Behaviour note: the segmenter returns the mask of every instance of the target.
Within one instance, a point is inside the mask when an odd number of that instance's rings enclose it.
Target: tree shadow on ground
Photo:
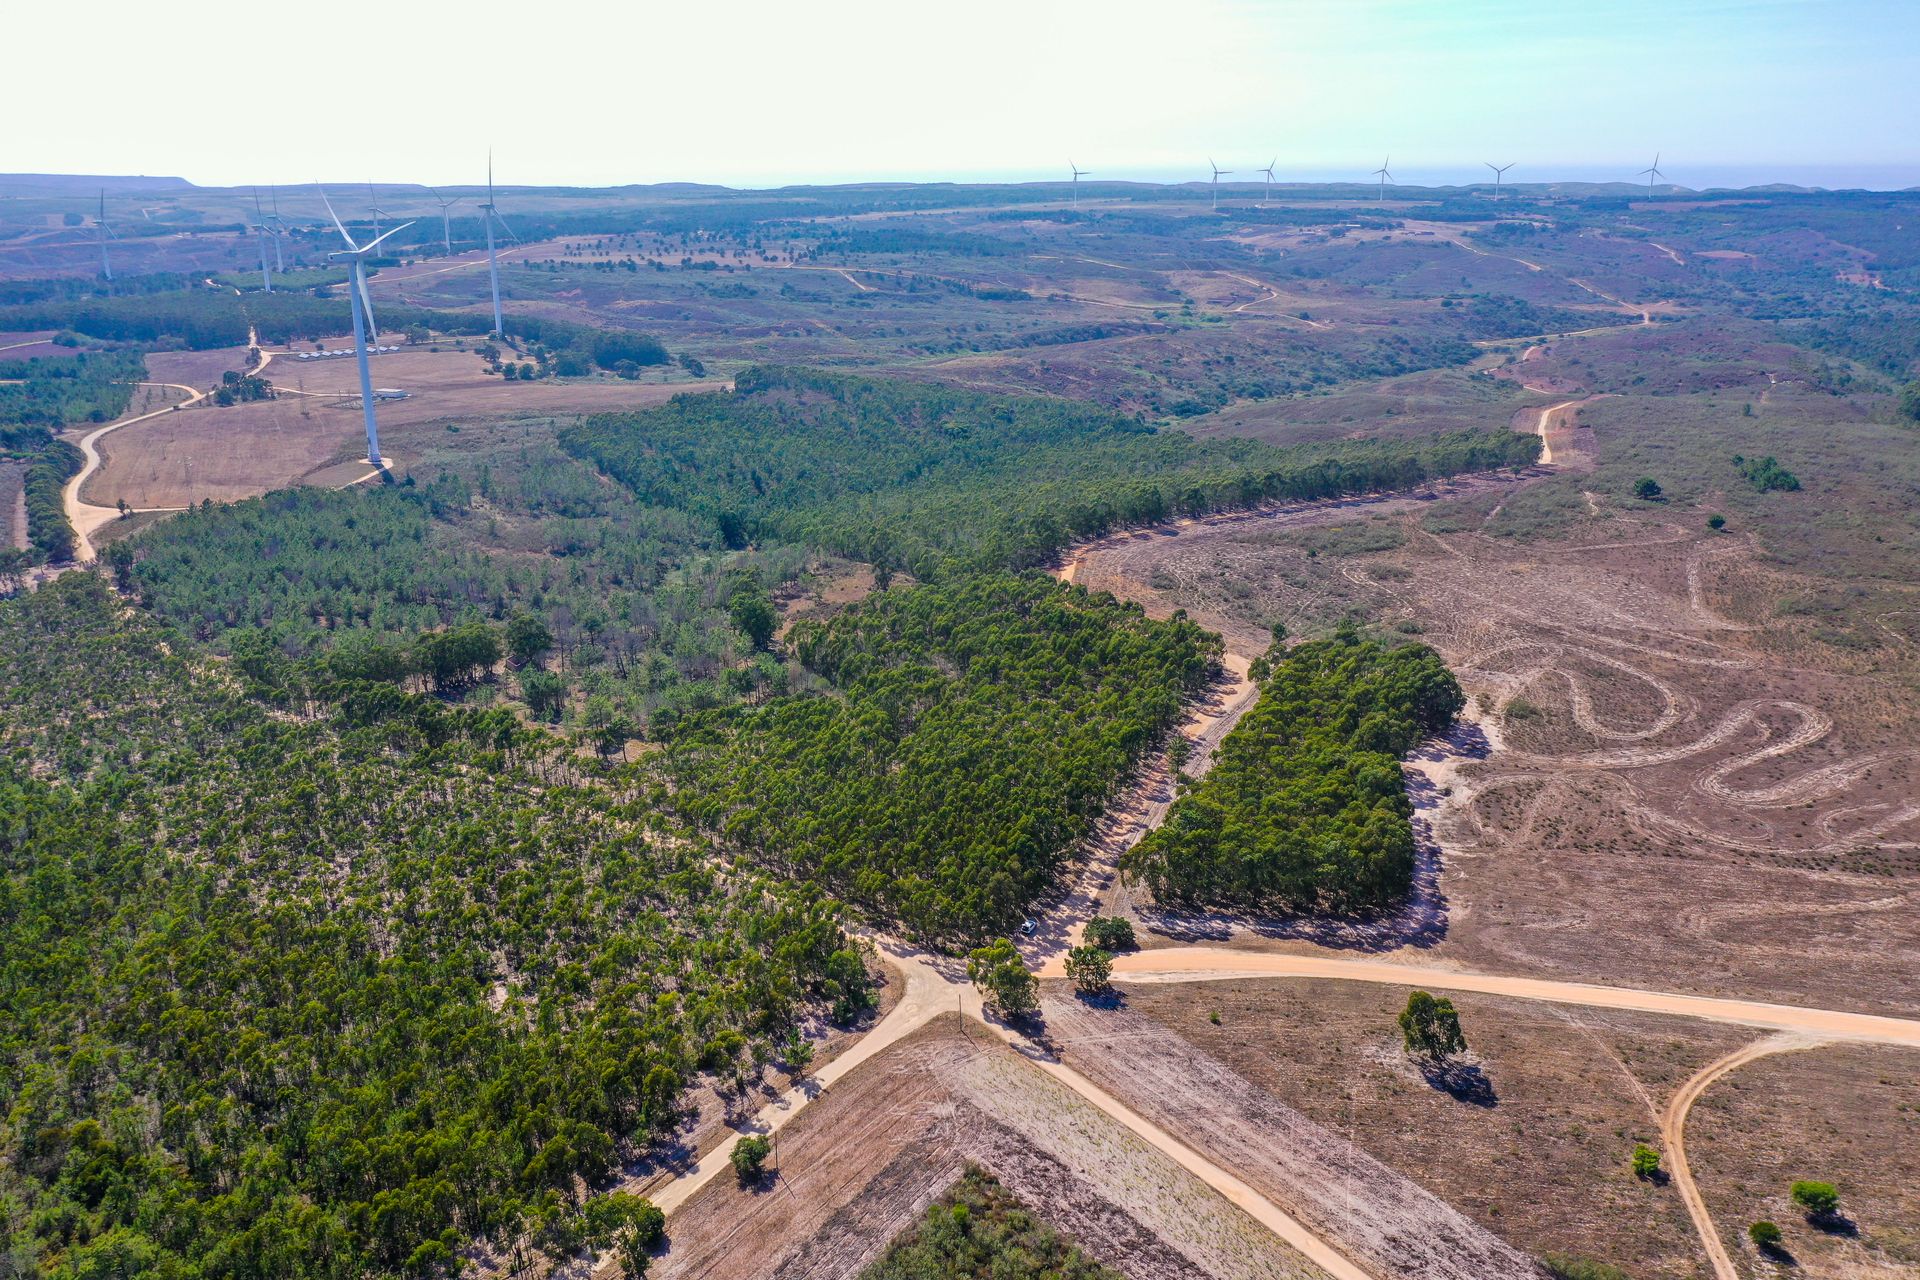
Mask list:
[[[1489,1077],[1479,1065],[1459,1062],[1421,1063],[1421,1074],[1430,1086],[1445,1092],[1456,1100],[1475,1106],[1491,1109],[1499,1105],[1499,1097]]]

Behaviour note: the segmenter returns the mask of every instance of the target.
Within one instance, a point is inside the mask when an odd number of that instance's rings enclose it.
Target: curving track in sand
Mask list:
[[[97,428],[83,436],[77,443],[84,456],[83,466],[62,489],[63,510],[76,535],[75,561],[83,563],[94,561],[98,555],[91,539],[91,533],[122,515],[118,508],[97,506],[83,502],[79,497],[80,487],[103,465],[97,442],[109,433],[173,412],[204,400],[210,394],[182,384],[141,382],[135,385],[165,387],[184,392],[187,398],[165,408],[129,418],[124,418]],[[157,508],[153,510],[177,510],[181,508]]]
[[[1718,1232],[1692,1175],[1685,1148],[1684,1135],[1685,1123],[1692,1106],[1712,1084],[1739,1067],[1768,1055],[1815,1048],[1827,1041],[1819,1037],[1785,1031],[1747,1045],[1710,1063],[1682,1084],[1660,1117],[1662,1141],[1669,1163],[1671,1178],[1684,1203],[1718,1280],[1741,1280]]]

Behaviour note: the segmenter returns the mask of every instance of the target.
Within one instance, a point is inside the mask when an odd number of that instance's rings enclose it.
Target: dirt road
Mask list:
[[[108,433],[184,408],[207,398],[208,394],[182,384],[160,383],[141,383],[137,385],[166,387],[186,393],[185,399],[163,409],[116,421],[93,430],[81,438],[78,444],[84,456],[83,466],[64,486],[62,492],[63,510],[76,535],[75,560],[82,563],[95,561],[97,554],[90,535],[110,521],[120,517],[118,508],[97,506],[82,502],[79,497],[80,487],[103,464],[96,443]],[[159,508],[173,511],[179,508]]]
[[[1661,1115],[1661,1133],[1672,1178],[1712,1264],[1717,1280],[1739,1280],[1739,1275],[1721,1239],[1691,1173],[1684,1145],[1685,1122],[1693,1105],[1712,1084],[1735,1069],[1764,1056],[1818,1047],[1828,1042],[1819,1037],[1793,1032],[1783,1032],[1752,1043],[1709,1063],[1682,1085]]]
[[[1208,947],[1172,947],[1116,956],[1114,978],[1131,982],[1183,982],[1271,977],[1325,978],[1498,995],[1561,1004],[1662,1014],[1797,1033],[1829,1040],[1920,1047],[1920,1020],[1737,999],[1503,975],[1335,955],[1247,952]],[[1043,971],[1043,977],[1064,975],[1056,960]]]

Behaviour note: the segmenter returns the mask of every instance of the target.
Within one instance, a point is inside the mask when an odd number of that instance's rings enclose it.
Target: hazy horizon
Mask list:
[[[1180,39],[1169,39],[1165,9],[1141,0],[985,0],[960,12],[847,0],[806,16],[756,0],[659,13],[592,5],[538,29],[504,5],[424,3],[355,19],[349,42],[314,26],[308,13],[215,0],[185,12],[113,1],[102,8],[82,93],[65,58],[26,59],[0,88],[0,112],[35,126],[10,142],[8,167],[21,172],[177,175],[210,187],[336,179],[469,185],[483,180],[489,144],[505,185],[598,186],[684,181],[748,188],[855,181],[1019,181],[1054,176],[1072,159],[1098,177],[1182,181],[1204,175],[1209,155],[1242,176],[1276,156],[1289,179],[1359,181],[1388,157],[1402,183],[1477,182],[1482,160],[1515,161],[1514,180],[1629,181],[1659,153],[1670,182],[1693,188],[1771,184],[1900,188],[1920,184],[1920,111],[1910,90],[1920,63],[1920,8],[1890,0],[1713,0],[1688,6],[1629,0],[1571,8],[1492,0],[1436,8],[1408,0],[1361,0],[1337,6],[1283,0],[1199,0],[1182,11]],[[65,18],[31,9],[14,24],[17,47],[54,50],[73,37]]]

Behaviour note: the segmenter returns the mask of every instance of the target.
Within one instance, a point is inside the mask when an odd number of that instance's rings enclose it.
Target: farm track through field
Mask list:
[[[1684,1143],[1685,1122],[1692,1107],[1711,1085],[1740,1066],[1769,1055],[1815,1048],[1827,1042],[1816,1036],[1784,1031],[1745,1046],[1708,1064],[1683,1084],[1660,1117],[1662,1139],[1671,1167],[1671,1176],[1712,1265],[1716,1280],[1739,1280],[1739,1276],[1693,1178]]]

